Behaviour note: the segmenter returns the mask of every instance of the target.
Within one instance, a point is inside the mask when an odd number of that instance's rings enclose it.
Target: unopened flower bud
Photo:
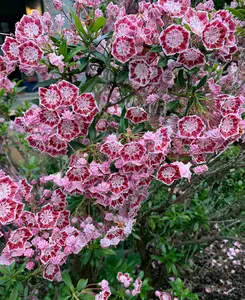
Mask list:
[[[62,2],[58,0],[53,0],[53,5],[55,9],[61,11],[62,10],[62,6],[63,6]]]

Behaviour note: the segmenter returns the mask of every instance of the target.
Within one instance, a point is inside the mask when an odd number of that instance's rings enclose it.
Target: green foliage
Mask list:
[[[197,295],[190,292],[189,289],[185,289],[183,286],[183,284],[180,278],[178,278],[174,280],[176,281],[171,282],[171,281],[169,282],[172,288],[174,296],[175,296],[180,300],[199,300],[199,297]]]

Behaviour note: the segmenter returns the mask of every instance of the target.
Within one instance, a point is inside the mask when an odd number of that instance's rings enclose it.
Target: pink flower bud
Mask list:
[[[53,0],[53,5],[56,10],[60,10],[61,12],[62,8],[63,4],[62,5],[61,1],[57,0]]]
[[[27,270],[31,270],[35,267],[35,263],[31,261],[29,261],[26,265]]]

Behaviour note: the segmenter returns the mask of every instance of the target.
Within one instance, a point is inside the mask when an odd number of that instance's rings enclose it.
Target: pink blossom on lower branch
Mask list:
[[[95,300],[105,300],[109,299],[109,298],[111,295],[111,293],[108,281],[104,280],[103,280],[98,284],[100,285],[102,290],[99,294],[95,296]]]
[[[124,273],[124,275],[122,272],[118,272],[117,277],[118,281],[122,283],[126,289],[127,288],[130,286],[130,285],[133,279],[132,279],[128,273]]]
[[[168,293],[164,292],[156,291],[155,294],[160,300],[171,300],[171,297]]]
[[[132,295],[135,296],[140,293],[142,284],[142,282],[140,278],[137,278],[134,283],[134,285],[133,283],[134,289],[132,291]]]

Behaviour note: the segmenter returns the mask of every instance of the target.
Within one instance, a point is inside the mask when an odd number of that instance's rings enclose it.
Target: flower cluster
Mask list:
[[[18,258],[24,257],[28,258],[27,269],[33,269],[39,262],[43,267],[43,277],[51,281],[61,279],[60,268],[66,261],[67,257],[71,254],[77,254],[90,242],[104,236],[113,243],[116,244],[130,234],[132,227],[125,218],[107,216],[107,222],[104,226],[100,223],[96,223],[90,216],[85,217],[79,216],[72,218],[73,227],[71,224],[70,212],[67,208],[66,194],[62,189],[46,190],[42,183],[40,187],[36,181],[31,186],[25,179],[15,182],[2,171],[0,171],[0,208],[1,214],[0,221],[2,226],[1,235],[6,243],[4,248],[0,257],[0,263],[4,265],[8,265]],[[48,180],[43,177],[42,182]],[[110,223],[115,225],[110,227]],[[115,234],[114,240],[112,235]]]
[[[123,284],[123,285],[127,290],[125,291],[127,295],[133,294],[131,295],[134,296],[135,296],[140,293],[141,288],[142,284],[142,282],[140,278],[138,278],[134,281],[133,286],[134,287],[132,291],[131,291],[128,289],[133,281],[133,279],[128,273],[124,273],[120,272],[117,274],[117,278],[119,282]]]
[[[79,96],[78,93],[78,88],[74,85],[64,80],[63,80],[56,84],[50,85],[49,88],[39,88],[40,102],[40,107],[32,108],[27,111],[23,117],[16,118],[15,122],[21,129],[30,134],[27,139],[30,146],[38,149],[42,152],[48,153],[52,156],[65,155],[67,151],[68,143],[69,142],[79,136],[87,136],[89,128],[94,118],[98,112],[98,108],[95,100],[93,94],[89,93],[84,93]]]
[[[124,292],[127,296],[128,298],[131,294],[134,297],[140,293],[142,285],[142,282],[140,278],[139,277],[134,281],[132,277],[127,273],[118,272],[117,276],[117,280],[124,286],[125,290]],[[99,283],[99,287],[100,285],[102,290],[99,294],[98,293],[95,297],[96,300],[108,300],[111,295],[111,291],[107,280],[103,280]],[[130,291],[129,286],[133,285],[133,289]]]

